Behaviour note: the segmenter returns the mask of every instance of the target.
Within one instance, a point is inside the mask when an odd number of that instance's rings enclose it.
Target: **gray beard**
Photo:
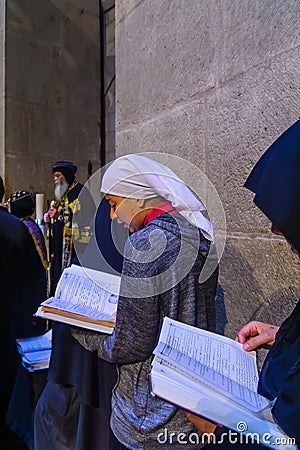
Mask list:
[[[63,196],[67,190],[69,186],[67,182],[66,181],[62,181],[62,182],[55,185],[54,194],[56,200],[60,202]]]

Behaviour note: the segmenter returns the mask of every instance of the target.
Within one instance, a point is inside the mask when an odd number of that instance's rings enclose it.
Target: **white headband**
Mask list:
[[[160,196],[170,202],[174,208],[192,224],[198,227],[203,233],[206,238],[213,242],[213,228],[211,222],[203,215],[206,211],[205,207],[193,194],[183,181],[170,169],[166,166],[156,161],[137,154],[130,154],[119,158],[113,162],[105,172],[102,180],[101,191],[107,194],[115,195],[129,198],[144,199],[148,199]]]

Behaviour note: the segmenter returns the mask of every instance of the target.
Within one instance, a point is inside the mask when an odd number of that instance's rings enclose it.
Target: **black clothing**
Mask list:
[[[300,445],[300,347],[300,300],[290,316],[282,325],[276,335],[276,339],[267,356],[260,376],[259,389],[259,393],[272,400],[277,397],[277,400],[272,410],[273,415],[283,430],[291,437],[295,437],[299,447]]]
[[[245,183],[245,187],[255,193],[254,202],[272,222],[278,228],[300,253],[300,144],[300,120],[293,125],[275,141],[263,155],[257,163]]]
[[[45,271],[30,234],[26,227],[19,219],[12,215],[4,208],[0,206],[0,280],[2,297],[0,337],[0,353],[1,363],[5,370],[1,370],[0,377],[0,420],[2,425],[11,395],[20,361],[16,348],[16,338],[28,337],[39,334],[43,331],[33,323],[32,316],[41,302],[46,299],[46,282]]]
[[[254,201],[261,210],[284,235],[300,254],[300,121],[297,121],[270,146],[257,163],[244,185],[256,194]],[[300,301],[290,316],[282,325],[277,333],[275,341],[266,359],[260,376],[259,387],[259,392],[270,399],[278,398],[272,410],[275,419],[283,430],[291,437],[296,439],[298,447],[300,444],[300,314]]]

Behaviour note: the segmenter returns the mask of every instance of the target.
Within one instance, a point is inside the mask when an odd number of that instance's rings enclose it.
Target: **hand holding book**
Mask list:
[[[280,327],[275,326],[265,323],[257,321],[251,321],[240,330],[237,335],[236,340],[241,343],[245,351],[251,351],[261,347],[268,349],[272,346],[275,340],[276,334],[279,328]]]

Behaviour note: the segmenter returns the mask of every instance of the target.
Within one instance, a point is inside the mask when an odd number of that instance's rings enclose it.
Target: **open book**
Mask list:
[[[152,393],[183,408],[252,438],[256,438],[259,443],[272,448],[297,449],[294,440],[288,437],[273,420],[271,412],[272,403],[267,399],[257,394],[258,374],[255,352],[245,352],[241,344],[229,338],[184,324],[165,317],[157,347],[154,351],[154,357],[150,373],[151,389]]]
[[[59,281],[55,292],[55,296],[48,299],[41,304],[36,313],[36,316],[73,325],[92,330],[112,334],[115,324],[118,298],[120,286],[120,277],[92,269],[74,265],[64,270]]]
[[[22,357],[22,364],[27,370],[31,372],[49,368],[52,344],[52,330],[50,330],[44,334],[39,336],[21,339],[16,339],[17,345],[17,349]]]

